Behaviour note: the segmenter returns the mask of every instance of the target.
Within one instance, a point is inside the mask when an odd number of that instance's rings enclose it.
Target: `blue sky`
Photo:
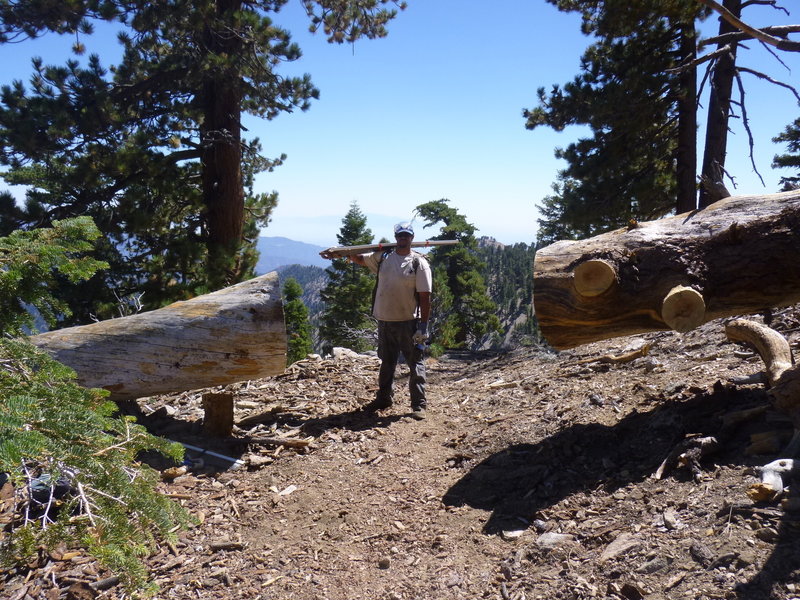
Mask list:
[[[536,106],[536,88],[566,83],[578,73],[580,55],[591,40],[580,33],[578,16],[560,13],[543,0],[497,0],[491,3],[459,0],[408,0],[409,7],[390,24],[388,38],[340,46],[328,44],[322,34],[310,35],[299,0],[292,0],[274,19],[289,30],[303,51],[303,59],[283,67],[284,74],[309,73],[322,94],[307,112],[287,113],[270,122],[247,119],[248,135],[260,137],[266,156],[289,155],[283,166],[257,177],[256,192],[278,191],[281,197],[271,223],[262,233],[327,246],[335,245],[342,219],[353,202],[357,202],[376,238],[390,236],[393,223],[411,218],[415,205],[445,197],[483,234],[508,244],[535,241],[538,202],[547,195],[562,163],[554,158],[553,149],[573,142],[581,132],[578,127],[558,133],[543,128],[526,131],[521,110]],[[756,162],[766,182],[765,188],[751,170],[744,131],[735,123],[726,165],[739,184],[736,195],[775,192],[780,174],[769,167],[774,155],[785,150],[769,141],[800,114],[800,109],[790,93],[768,85],[750,85],[754,78],[748,77],[748,108],[756,138]],[[41,54],[47,62],[63,62],[65,41],[54,38],[1,48],[0,81],[28,77],[30,55]],[[748,64],[786,81],[798,81],[800,53],[781,53],[789,72],[757,44],[750,42],[751,50],[742,54]],[[769,9],[749,10],[747,20],[755,25],[800,23],[798,1],[787,0],[794,10],[790,17]],[[428,236],[429,231],[418,229],[417,240]],[[102,54],[107,65],[111,57],[107,48]],[[98,51],[89,38],[88,51]]]

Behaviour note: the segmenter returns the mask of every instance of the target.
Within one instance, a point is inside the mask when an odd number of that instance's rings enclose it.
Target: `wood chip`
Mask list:
[[[213,542],[209,544],[209,548],[213,551],[232,550],[243,550],[247,545],[242,542],[232,541],[222,541],[220,542]]]
[[[516,387],[520,386],[518,382],[506,382],[501,379],[487,385],[487,389],[503,389]]]
[[[286,496],[291,494],[297,490],[298,489],[296,485],[290,485],[283,490],[279,492],[278,493],[279,496]]]

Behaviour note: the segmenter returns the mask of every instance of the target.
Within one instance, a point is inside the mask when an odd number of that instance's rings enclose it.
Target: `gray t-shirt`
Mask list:
[[[415,292],[432,292],[432,278],[430,266],[424,256],[413,251],[404,256],[392,252],[381,262],[381,251],[364,256],[365,263],[373,273],[377,273],[380,262],[380,271],[373,315],[377,319],[383,321],[407,321],[418,317],[418,306]],[[414,257],[418,257],[418,267],[415,274],[413,266]]]

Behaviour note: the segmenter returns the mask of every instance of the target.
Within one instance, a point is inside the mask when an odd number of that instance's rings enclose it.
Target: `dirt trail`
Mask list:
[[[203,520],[201,525],[182,534],[180,543],[147,560],[168,599],[501,599],[691,599],[734,598],[745,600],[800,598],[800,545],[795,541],[800,515],[773,503],[753,505],[744,492],[755,479],[753,467],[771,461],[777,454],[747,454],[752,433],[775,430],[788,435],[791,425],[770,409],[735,428],[722,430],[723,415],[769,403],[762,385],[733,385],[730,380],[762,369],[758,357],[726,342],[719,321],[682,336],[667,332],[594,344],[558,354],[529,349],[497,356],[456,354],[430,361],[429,411],[426,421],[411,420],[402,367],[394,407],[373,416],[357,410],[374,395],[378,361],[368,356],[303,361],[279,377],[235,386],[238,421],[249,425],[235,435],[305,440],[311,444],[302,450],[273,445],[213,443],[200,435],[200,392],[139,400],[139,407],[155,431],[245,461],[241,470],[219,470],[207,459],[164,487]],[[64,588],[64,573],[89,582],[107,576],[89,560],[61,561],[49,557],[26,583],[18,575],[6,577],[8,588],[43,599],[48,589]],[[694,436],[718,436],[719,451],[700,460],[698,474],[674,464],[660,481],[652,476],[677,444]],[[621,364],[593,360],[640,348],[649,342],[650,353]],[[776,324],[797,348],[799,319],[787,312]],[[120,588],[110,588],[99,597],[123,598]]]

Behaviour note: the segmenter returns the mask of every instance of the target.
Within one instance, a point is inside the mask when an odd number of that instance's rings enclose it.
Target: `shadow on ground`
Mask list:
[[[748,431],[721,432],[721,416],[728,412],[768,402],[763,390],[732,390],[720,386],[712,393],[699,395],[679,403],[654,398],[654,410],[632,413],[612,426],[591,423],[571,425],[535,443],[513,444],[493,454],[475,466],[446,492],[442,501],[449,506],[467,505],[491,513],[482,530],[488,534],[497,534],[507,530],[519,530],[531,525],[545,511],[571,495],[582,492],[588,494],[600,489],[610,494],[632,483],[638,483],[650,477],[680,441],[690,434],[715,435],[720,441],[720,452],[706,459],[719,465],[750,466],[764,463],[763,457],[747,457],[744,453],[748,437]],[[773,552],[756,577],[736,589],[739,600],[778,599],[771,592],[777,585],[800,581],[800,542],[796,539],[800,521],[788,520],[784,513]],[[683,468],[670,471],[666,477],[685,481],[691,479],[691,471]]]

